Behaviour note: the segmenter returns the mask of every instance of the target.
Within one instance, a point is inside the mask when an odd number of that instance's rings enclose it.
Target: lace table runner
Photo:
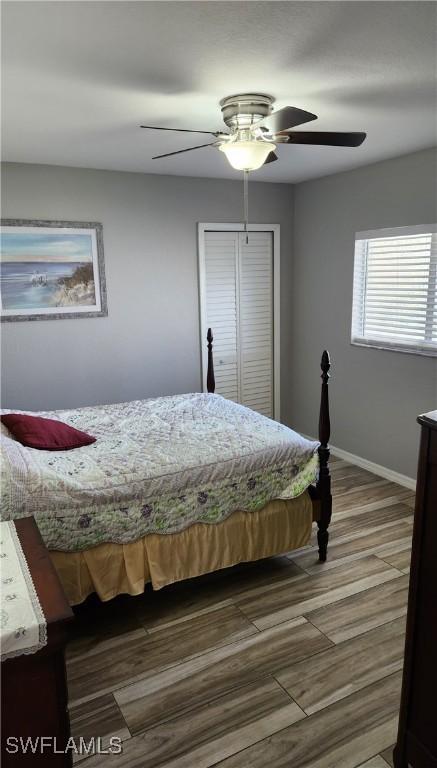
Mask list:
[[[44,615],[40,605],[37,593],[13,521],[0,522],[0,571],[1,575],[0,624],[1,661],[18,655],[35,653],[47,644],[47,627]]]

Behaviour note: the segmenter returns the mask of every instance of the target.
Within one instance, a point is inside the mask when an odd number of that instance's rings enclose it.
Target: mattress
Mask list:
[[[40,416],[62,420],[95,436],[97,440],[92,445],[68,451],[54,452],[24,448],[1,424],[1,519],[13,519],[34,514],[48,549],[79,551],[104,543],[130,543],[149,533],[170,534],[182,531],[195,523],[214,524],[221,522],[237,510],[250,512],[261,509],[272,499],[294,499],[316,480],[318,471],[317,442],[309,441],[287,427],[215,394],[196,393],[70,410],[38,412]]]

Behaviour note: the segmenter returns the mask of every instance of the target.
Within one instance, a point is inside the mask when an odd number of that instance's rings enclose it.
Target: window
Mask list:
[[[351,341],[355,344],[437,356],[437,225],[430,225],[356,233],[355,252]]]

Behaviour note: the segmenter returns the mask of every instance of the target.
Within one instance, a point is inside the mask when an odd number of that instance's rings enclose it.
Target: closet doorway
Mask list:
[[[207,355],[206,340],[207,328],[212,327],[216,391],[225,397],[247,406],[271,418],[280,419],[280,330],[279,326],[280,248],[280,225],[250,225],[247,239],[242,224],[199,224],[199,276],[202,371],[203,388],[206,392]]]

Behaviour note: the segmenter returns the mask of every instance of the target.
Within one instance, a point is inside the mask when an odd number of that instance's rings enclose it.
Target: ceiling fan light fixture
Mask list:
[[[221,143],[218,147],[226,156],[231,166],[236,170],[251,171],[259,169],[265,162],[269,154],[275,150],[277,146],[273,143],[262,140],[237,140]]]

